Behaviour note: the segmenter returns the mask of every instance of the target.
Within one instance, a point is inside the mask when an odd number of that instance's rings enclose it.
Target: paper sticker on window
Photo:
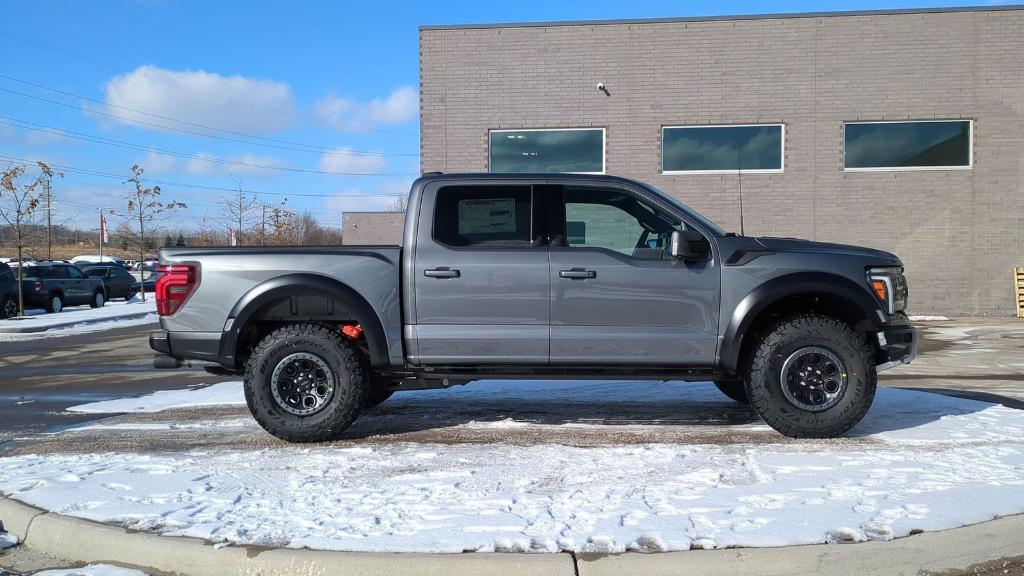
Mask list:
[[[508,232],[514,232],[516,227],[515,200],[511,197],[501,199],[475,199],[459,200],[458,205],[458,222],[459,234],[499,233]]]

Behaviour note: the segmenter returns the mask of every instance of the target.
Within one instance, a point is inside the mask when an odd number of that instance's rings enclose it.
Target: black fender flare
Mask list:
[[[718,364],[721,369],[730,373],[736,373],[739,366],[739,358],[744,341],[758,316],[768,307],[785,298],[802,294],[826,294],[840,298],[851,303],[875,326],[880,325],[886,317],[885,312],[866,284],[859,285],[854,281],[841,275],[825,272],[798,272],[777,277],[761,284],[744,297],[735,308],[723,335]]]
[[[294,296],[327,297],[339,304],[332,312],[341,320],[353,320],[361,325],[369,346],[371,365],[375,367],[386,366],[389,362],[387,339],[380,317],[363,297],[349,286],[335,279],[312,273],[295,273],[280,276],[264,281],[244,294],[234,306],[228,316],[232,326],[222,334],[220,350],[220,361],[223,365],[239,368],[235,352],[240,335],[256,312],[268,304]]]

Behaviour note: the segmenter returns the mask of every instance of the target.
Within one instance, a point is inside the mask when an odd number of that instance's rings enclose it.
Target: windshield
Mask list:
[[[645,184],[648,189],[658,194],[668,202],[680,209],[690,217],[712,233],[719,236],[723,236],[727,233],[711,221],[699,213],[693,210],[670,195],[655,187],[653,185]]]

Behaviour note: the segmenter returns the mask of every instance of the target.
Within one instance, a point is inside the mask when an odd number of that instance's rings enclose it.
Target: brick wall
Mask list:
[[[742,184],[746,234],[791,236],[866,245],[894,251],[904,260],[911,285],[911,310],[920,313],[1007,315],[1014,311],[1009,269],[1024,263],[1024,49],[1024,9],[540,26],[424,28],[420,33],[421,89],[421,158],[423,171],[487,171],[487,130],[501,128],[606,127],[607,172],[651,182],[732,231],[739,229],[738,190]],[[845,173],[842,169],[842,124],[845,120],[975,119],[973,170]],[[785,123],[785,172],[780,174],[708,175],[661,175],[660,127],[664,125],[762,123]],[[610,97],[595,89],[597,82],[606,83]]]
[[[404,212],[345,212],[342,216],[342,236],[344,245],[396,245],[401,243],[404,224]]]

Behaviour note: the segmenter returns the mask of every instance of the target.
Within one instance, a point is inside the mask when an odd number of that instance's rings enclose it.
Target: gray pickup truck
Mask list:
[[[272,435],[299,443],[337,438],[363,410],[384,401],[395,391],[449,386],[487,378],[608,378],[714,381],[726,396],[749,405],[769,425],[786,436],[823,438],[842,435],[863,418],[874,398],[877,372],[911,361],[916,356],[916,332],[905,313],[908,292],[900,260],[891,253],[867,248],[790,239],[747,237],[726,232],[677,201],[644,183],[612,176],[556,174],[429,174],[411,186],[402,246],[171,248],[161,250],[156,298],[162,329],[149,335],[157,368],[174,368],[198,360],[219,371],[243,372],[246,400],[255,419]]]

